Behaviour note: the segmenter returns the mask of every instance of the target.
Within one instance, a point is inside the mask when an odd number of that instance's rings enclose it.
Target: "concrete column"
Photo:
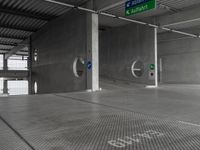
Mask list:
[[[8,80],[4,79],[3,82],[3,94],[8,95],[9,94],[8,91]]]
[[[155,48],[154,46],[155,53],[154,51],[155,57],[155,87],[158,87],[158,48],[157,35],[157,28],[155,28],[154,31],[154,37],[155,37],[154,42]]]
[[[29,40],[29,44],[28,51],[29,49],[28,62],[28,70],[29,74],[28,79],[28,87],[29,95],[33,94],[32,90],[33,92],[32,87],[32,62],[33,58],[32,47],[32,39],[30,36]]]
[[[99,16],[96,14],[88,14],[87,17],[87,88],[88,90],[97,91],[99,90]],[[91,6],[91,3],[90,4]]]
[[[8,60],[6,58],[4,53],[3,58],[3,70],[8,70]]]
[[[6,94],[7,96],[8,92],[8,80],[7,79],[3,79],[3,94]],[[3,70],[8,70],[8,61],[5,56],[5,53],[3,56]]]
[[[155,73],[154,78],[154,85],[147,85],[146,88],[157,88],[158,86],[158,49],[157,34],[157,28],[154,28],[154,61],[155,67],[155,71],[154,75]]]

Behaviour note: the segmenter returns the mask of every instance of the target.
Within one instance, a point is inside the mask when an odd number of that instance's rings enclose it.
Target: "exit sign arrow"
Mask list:
[[[156,7],[156,0],[130,0],[126,2],[125,5],[125,16],[128,16],[143,12],[157,8]]]

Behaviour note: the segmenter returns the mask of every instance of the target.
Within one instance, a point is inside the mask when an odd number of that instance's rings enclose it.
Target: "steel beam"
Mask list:
[[[120,1],[110,5],[103,8],[98,9],[98,11],[105,11],[116,7],[121,5],[125,3],[125,0],[122,0]]]
[[[12,43],[4,42],[0,41],[0,45],[11,46],[17,46],[17,44],[16,43]]]
[[[184,24],[193,22],[200,21],[200,17],[198,18],[188,20],[180,21],[181,22],[176,22],[164,25],[162,26],[166,27],[175,26]]]
[[[20,43],[16,46],[11,49],[10,51],[5,54],[5,58],[7,59],[14,54],[19,51],[25,48],[26,47],[28,47],[28,40],[24,40],[24,41]]]
[[[9,29],[18,30],[29,32],[36,32],[38,29],[29,28],[25,27],[19,26],[10,25],[0,24],[0,28],[5,28]]]
[[[15,36],[11,35],[13,36],[8,35],[4,35],[2,34],[1,33],[0,38],[12,39],[17,40],[24,40],[26,39],[21,37]]]
[[[9,49],[0,49],[0,51],[4,51],[7,52],[11,50]]]
[[[196,8],[192,9],[187,9],[189,10],[179,12],[168,16],[164,16],[158,17],[158,23],[162,26],[168,27],[180,25],[193,22],[197,22],[200,21],[200,17],[199,8]]]
[[[190,36],[196,38],[200,38],[200,36],[197,34],[193,34],[176,30],[170,28],[159,26],[160,25],[150,24],[145,22],[132,19],[127,18],[125,17],[121,17],[113,14],[100,11],[95,11],[95,10],[82,7],[77,7],[77,6],[65,3],[56,1],[54,0],[44,0],[44,1],[52,3],[59,5],[60,5],[71,8],[78,9],[78,10],[90,13],[98,14],[104,16],[113,18],[125,21],[132,23],[134,23],[147,26],[151,28],[155,28],[163,30],[170,32],[171,32],[184,35]]]
[[[12,50],[10,49],[0,49],[0,51],[3,51],[8,52]],[[28,51],[26,50],[18,50],[23,53],[23,52],[26,53],[27,52],[28,54]]]
[[[19,10],[15,10],[8,8],[4,8],[0,7],[0,11],[1,13],[5,13],[15,15],[26,17],[40,20],[48,21],[55,17],[56,16],[52,16],[36,13],[38,14],[36,14],[32,12],[26,12]]]
[[[28,76],[28,71],[26,70],[0,70],[0,78],[27,78]]]

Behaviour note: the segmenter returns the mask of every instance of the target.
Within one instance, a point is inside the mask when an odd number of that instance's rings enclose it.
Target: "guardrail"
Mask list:
[[[29,74],[27,70],[0,70],[0,78],[26,78],[30,75]]]

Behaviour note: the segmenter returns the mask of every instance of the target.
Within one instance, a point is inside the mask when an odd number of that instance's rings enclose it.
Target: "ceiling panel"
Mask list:
[[[0,21],[1,19],[0,26],[0,42],[15,43],[20,43],[22,39],[28,38],[32,33],[38,30],[51,20],[67,12],[69,9],[63,6],[50,3],[43,0],[0,0]],[[198,5],[200,6],[200,0],[157,0],[157,9],[139,14],[128,17],[130,18],[140,20],[151,17],[163,15],[172,14],[191,8]],[[100,25],[105,26],[120,26],[128,23],[127,22],[116,20],[118,19],[112,19],[100,16]],[[122,4],[117,6],[106,11],[107,12],[120,16],[124,16],[125,8],[124,4]],[[59,1],[76,5],[82,5],[89,0],[59,0]],[[188,27],[197,26],[199,22],[194,22],[190,24],[186,24],[182,27]],[[0,45],[0,48],[4,49],[9,48],[13,48],[11,46]],[[126,0],[124,0],[125,4]],[[178,27],[173,27],[176,28]]]
[[[128,18],[140,20],[142,20],[146,18],[159,16],[164,15],[168,15],[180,12],[190,8],[195,7],[198,5],[200,6],[200,0],[157,0],[157,7],[156,9],[145,12],[138,14],[130,16]],[[119,5],[108,10],[106,12],[113,14],[115,14],[119,16],[125,16],[125,3],[122,3],[124,4]],[[106,26],[114,26],[127,24],[128,23],[123,23],[119,21],[118,21],[116,25],[116,21],[107,21],[106,17],[101,17],[101,25]],[[127,1],[125,0],[124,0],[124,2]]]

